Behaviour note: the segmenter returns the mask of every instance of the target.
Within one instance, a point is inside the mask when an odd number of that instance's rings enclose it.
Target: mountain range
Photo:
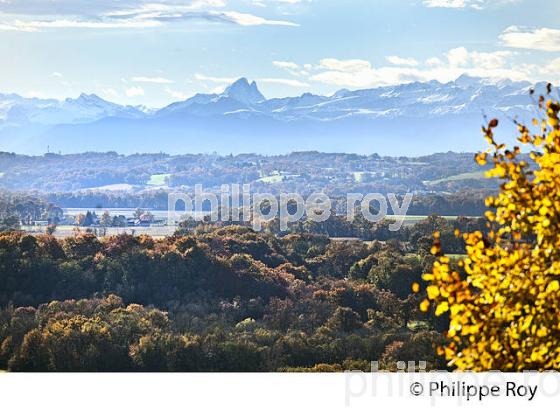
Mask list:
[[[326,152],[375,153],[390,155],[418,155],[449,151],[476,151],[486,146],[479,130],[486,117],[496,117],[502,120],[498,135],[504,142],[512,142],[514,135],[513,118],[528,122],[535,114],[536,101],[528,90],[535,87],[537,95],[545,91],[546,84],[477,78],[465,75],[445,84],[437,81],[419,82],[354,91],[343,89],[330,96],[324,96],[306,93],[296,97],[266,99],[255,84],[242,77],[219,94],[199,94],[159,109],[115,104],[92,94],[63,100],[27,98],[14,94],[0,94],[0,150],[26,154],[44,154],[48,149],[52,152],[72,153],[88,151],[115,151],[125,154],[155,152],[166,152],[172,154],[210,152],[222,154],[250,152],[264,154],[284,153],[294,151],[314,150]]]

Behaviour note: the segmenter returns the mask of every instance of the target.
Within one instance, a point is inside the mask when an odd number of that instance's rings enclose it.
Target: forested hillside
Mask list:
[[[159,240],[147,236],[135,237],[124,235],[100,240],[92,235],[78,235],[62,240],[53,237],[5,233],[0,236],[0,367],[12,370],[57,370],[270,371],[275,370],[296,371],[368,369],[370,361],[379,360],[384,368],[393,368],[398,360],[427,360],[429,368],[442,368],[444,364],[435,352],[434,345],[441,342],[440,332],[445,326],[445,319],[436,319],[418,310],[420,295],[412,294],[412,286],[434,261],[429,251],[431,231],[439,229],[452,239],[457,223],[433,218],[411,228],[406,242],[333,241],[325,236],[302,233],[278,237],[241,227],[199,227],[196,231]],[[457,248],[463,243],[456,237]]]
[[[453,192],[466,188],[496,188],[492,181],[485,181],[480,169],[473,160],[475,153],[455,153],[451,152],[415,157],[397,157],[335,153],[322,153],[313,151],[271,156],[248,154],[222,156],[210,154],[186,155],[149,154],[121,155],[114,152],[62,155],[50,153],[40,156],[17,155],[12,153],[0,153],[0,188],[21,191],[33,190],[52,193],[86,191],[91,195],[109,193],[156,195],[158,190],[179,189],[200,184],[208,189],[217,188],[223,184],[251,184],[253,191],[280,192],[297,192],[305,194],[322,190],[333,195],[349,192]]]

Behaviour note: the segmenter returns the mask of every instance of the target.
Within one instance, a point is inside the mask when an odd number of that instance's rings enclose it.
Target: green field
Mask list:
[[[284,176],[280,175],[271,175],[273,176],[269,176],[258,179],[257,182],[260,182],[268,184],[280,183],[281,182],[284,180]]]
[[[147,184],[147,185],[154,186],[163,186],[168,184],[168,180],[171,175],[172,174],[153,174],[155,175],[151,175],[151,176]]]
[[[470,172],[456,175],[441,179],[430,181],[423,182],[427,185],[434,185],[445,182],[458,181],[462,180],[475,179],[485,179],[485,171],[473,171],[475,172]]]
[[[365,175],[369,175],[371,173],[365,172],[353,172],[353,175],[355,182],[362,182]]]
[[[403,218],[403,225],[406,226],[410,226],[426,220],[429,216],[425,215],[405,215],[401,218]],[[456,220],[459,216],[440,216],[443,218],[450,221]],[[385,219],[391,221],[395,221],[396,217],[392,215],[388,215]]]

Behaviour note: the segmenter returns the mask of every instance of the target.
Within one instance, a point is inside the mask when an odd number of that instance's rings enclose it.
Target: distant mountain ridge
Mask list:
[[[526,122],[535,112],[535,101],[528,93],[531,87],[543,93],[547,84],[503,80],[497,81],[463,75],[456,80],[445,84],[435,81],[419,82],[361,90],[340,90],[330,97],[306,93],[296,97],[266,99],[259,90],[257,84],[242,77],[219,94],[198,94],[186,100],[176,102],[158,110],[148,110],[143,107],[125,106],[106,101],[94,94],[82,94],[77,98],[64,100],[25,98],[15,94],[0,94],[0,150],[31,154],[44,153],[48,145],[54,152],[113,151],[127,153],[164,151],[169,153],[206,152],[230,153],[251,152],[269,154],[306,150],[373,153],[396,155],[424,154],[448,150],[473,151],[483,146],[478,131],[485,115],[504,119],[504,136],[513,129],[512,117]]]

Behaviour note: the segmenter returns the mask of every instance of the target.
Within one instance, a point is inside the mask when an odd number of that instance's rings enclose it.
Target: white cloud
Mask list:
[[[310,84],[298,80],[278,78],[261,78],[256,80],[257,83],[263,83],[284,85],[292,87],[305,88],[310,87]]]
[[[119,94],[115,89],[111,88],[106,88],[102,90],[102,92],[103,94],[109,97],[115,98],[119,96]]]
[[[509,26],[499,37],[506,47],[537,50],[548,51],[560,51],[560,29],[543,28],[525,29],[515,26]]]
[[[192,94],[188,94],[180,91],[174,90],[168,87],[165,88],[166,93],[170,95],[173,98],[177,100],[185,100],[192,96]]]
[[[91,21],[83,20],[59,19],[61,20],[39,21],[32,21],[16,20],[11,23],[14,30],[30,32],[42,29],[87,28],[85,29],[104,29],[127,28],[142,28],[157,27],[162,25],[162,22],[150,20],[108,21]]]
[[[509,5],[523,1],[521,0],[423,0],[423,4],[427,7],[432,8],[441,8],[462,9],[469,8],[477,10],[481,10],[491,6],[496,7],[500,7],[505,5]]]
[[[239,78],[227,77],[215,77],[197,73],[194,77],[195,77],[195,80],[201,81],[205,81],[214,83],[223,84],[230,84],[236,81]]]
[[[334,58],[327,58],[320,60],[319,68],[349,73],[355,73],[365,71],[371,69],[371,63],[367,61],[358,59],[341,60]]]
[[[544,73],[555,74],[556,76],[560,76],[560,58],[555,58],[545,65],[542,69]]]
[[[139,77],[134,77],[130,80],[133,82],[145,83],[162,84],[170,84],[174,83],[174,81],[166,78],[160,77],[153,77],[137,76]]]
[[[466,66],[469,61],[469,55],[467,49],[464,47],[460,47],[449,50],[446,56],[449,63],[452,67],[459,67]]]
[[[7,14],[27,16],[37,16],[60,15],[72,16],[101,15],[111,13],[123,13],[126,11],[132,11],[140,9],[154,9],[166,7],[179,6],[183,9],[196,10],[212,8],[219,8],[227,5],[227,0],[184,0],[180,1],[174,0],[97,0],[93,1],[89,0],[15,0],[10,1],[2,0],[2,13]]]
[[[226,87],[225,85],[220,85],[222,86],[218,86],[211,88],[210,87],[209,93],[212,94],[220,94],[224,92]]]
[[[509,51],[481,52],[474,51],[470,52],[464,47],[460,47],[449,50],[446,56],[451,67],[461,67],[472,66],[484,69],[497,69],[505,66],[507,58],[511,57],[513,53]]]
[[[293,62],[285,61],[273,61],[273,66],[286,70],[290,74],[297,77],[307,76],[312,68],[312,66],[306,63],[302,68],[297,64]]]
[[[302,3],[307,2],[312,0],[262,0],[259,2],[264,3],[273,3],[288,4],[293,5]]]
[[[337,71],[325,71],[311,76],[310,80],[340,87],[358,88],[367,88],[394,85],[419,81],[423,82],[432,80],[436,80],[443,83],[451,81],[463,74],[467,74],[476,77],[499,79],[508,78],[514,80],[525,80],[529,79],[529,74],[521,70],[509,69],[509,68],[489,70],[475,67],[463,68],[446,66],[435,68],[424,69],[407,67],[392,67],[379,67],[352,73]]]
[[[375,68],[371,67],[356,71],[343,71],[333,70],[320,72],[311,76],[310,80],[341,87],[360,88],[365,88],[404,83],[423,79],[420,72],[417,69],[400,67],[387,67]]]
[[[504,67],[506,64],[507,59],[513,55],[513,53],[509,51],[483,52],[478,52],[474,51],[470,53],[470,57],[474,66],[479,67],[485,69],[498,69]]]
[[[273,61],[273,65],[277,67],[289,70],[294,70],[294,71],[299,69],[299,65],[295,63],[291,62],[283,61]]]
[[[24,0],[16,2],[2,2],[2,13],[4,17],[0,23],[0,31],[37,31],[41,29],[83,28],[90,29],[141,28],[159,27],[168,24],[185,22],[191,20],[204,20],[210,22],[227,23],[245,26],[276,25],[283,26],[298,26],[298,24],[289,21],[269,19],[251,14],[228,10],[218,10],[227,5],[227,0],[195,0],[179,2],[171,0],[161,0],[154,2],[143,0],[124,0],[119,2],[104,0],[93,2],[82,0],[54,0],[56,7],[43,0]],[[11,20],[5,19],[12,16]],[[41,19],[34,17],[39,15]]]
[[[36,29],[28,27],[19,27],[13,24],[7,23],[0,23],[0,31],[16,31],[31,32],[36,31]]]
[[[51,73],[51,76],[55,78],[59,84],[65,87],[71,87],[71,83],[65,79],[64,75],[61,73],[57,71]]]
[[[528,69],[536,71],[540,74],[542,80],[544,81],[551,82],[556,84],[560,83],[560,56],[559,58],[555,58],[546,63],[542,65],[528,65]]]
[[[413,58],[404,58],[397,56],[387,56],[386,59],[388,62],[394,65],[401,66],[416,66],[419,64],[418,61]]]
[[[463,74],[479,77],[498,79],[507,78],[514,80],[524,80],[534,78],[536,72],[533,67],[513,64],[509,59],[514,54],[509,51],[481,52],[468,50],[464,47],[458,47],[445,53],[446,60],[434,56],[427,59],[423,65],[417,62],[417,66],[403,66],[405,65],[375,67],[369,61],[357,59],[347,60],[341,60],[333,58],[324,59],[316,66],[314,72],[308,76],[308,80],[341,87],[358,88],[366,88],[406,83],[416,81],[424,81],[437,80],[441,82],[451,81]],[[390,63],[400,61],[395,59],[388,59]]]
[[[134,97],[143,96],[145,93],[143,88],[142,87],[132,86],[134,87],[127,88],[125,91],[125,93],[127,97]]]
[[[213,12],[209,12],[208,20],[214,18],[244,26],[272,25],[289,26],[296,27],[300,25],[292,22],[281,20],[270,20],[257,16],[251,14],[243,13],[232,11],[222,11],[218,12],[217,11]]]
[[[432,8],[462,8],[466,7],[467,3],[465,0],[426,0],[422,3],[426,6]]]
[[[432,66],[430,67],[439,66],[443,64],[443,63],[440,58],[435,57],[431,57],[427,59],[425,63],[428,66]]]
[[[270,5],[280,7],[280,8],[288,6],[297,6],[302,4],[311,2],[313,0],[248,0],[251,4],[260,7],[266,7]]]

